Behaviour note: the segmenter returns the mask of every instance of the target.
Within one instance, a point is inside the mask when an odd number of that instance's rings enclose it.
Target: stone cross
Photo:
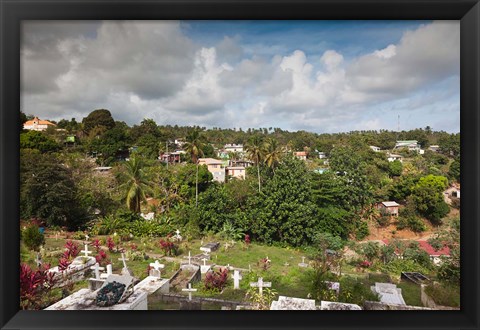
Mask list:
[[[37,265],[37,267],[40,267],[42,265],[42,261],[40,255],[40,253],[37,253],[36,256],[35,261]]]
[[[266,287],[271,287],[271,282],[263,282],[263,278],[261,277],[260,276],[257,282],[250,282],[250,286],[253,287],[258,287],[259,289],[259,293],[261,297],[263,294],[263,288]]]
[[[123,252],[121,254],[122,258],[119,258],[118,260],[123,262],[123,266],[124,268],[128,268],[126,264],[126,261],[130,260],[127,258],[125,258],[125,256]]]
[[[155,262],[156,263],[149,263],[150,267],[153,267],[156,272],[158,272],[158,276],[160,279],[161,275],[161,268],[162,270],[165,266],[164,264],[160,264],[157,259]]]
[[[89,254],[92,254],[92,251],[89,251],[88,248],[88,244],[83,245],[85,246],[85,249],[80,252],[83,252],[85,255],[85,257],[89,257]]]
[[[234,289],[236,290],[240,288],[239,286],[239,282],[242,278],[242,277],[239,271],[235,269],[234,274],[232,277],[234,280]]]
[[[95,271],[95,279],[100,279],[100,270],[104,270],[104,267],[99,267],[99,263],[98,262],[93,266],[89,268]]]
[[[184,257],[187,258],[188,258],[188,262],[190,266],[191,262],[191,252],[189,251],[188,257]]]
[[[88,241],[90,237],[87,233],[85,236],[85,240]]]
[[[198,291],[196,290],[198,289],[191,288],[191,283],[188,283],[188,288],[182,289],[182,291],[188,292],[189,296],[189,299],[191,302],[192,298],[192,292]]]
[[[109,263],[106,267],[106,273],[101,273],[100,276],[101,279],[104,279],[109,278],[107,277],[113,273],[112,270],[112,265],[110,264]]]
[[[200,259],[203,261],[203,265],[206,266],[206,261],[209,259],[206,258],[202,258],[204,259]]]

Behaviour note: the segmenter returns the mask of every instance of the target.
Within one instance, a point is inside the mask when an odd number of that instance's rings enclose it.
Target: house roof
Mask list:
[[[225,168],[228,170],[245,170],[245,167],[241,166],[229,166]]]
[[[390,154],[387,156],[391,157],[400,158],[404,158],[400,155],[396,154]]]
[[[297,156],[307,156],[307,152],[303,151],[299,151],[301,152],[295,152],[294,154]]]
[[[199,162],[202,163],[204,163],[208,165],[213,164],[222,164],[224,163],[220,160],[215,159],[211,158],[199,158]]]
[[[437,251],[426,241],[419,241],[421,240],[417,241],[419,243],[419,247],[426,252],[431,256],[438,256],[443,255],[450,256],[450,251],[449,247],[445,246],[441,249]]]
[[[393,207],[401,205],[399,204],[394,201],[385,201],[380,203],[382,204],[386,207]]]
[[[34,119],[27,121],[24,124],[24,126],[30,126],[34,125],[34,122],[38,122],[39,125],[51,125],[56,126],[55,124],[50,122],[46,120],[41,120],[37,117],[34,118]]]

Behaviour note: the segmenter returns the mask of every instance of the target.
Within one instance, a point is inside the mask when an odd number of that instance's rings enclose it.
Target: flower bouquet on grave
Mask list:
[[[125,291],[125,284],[119,283],[115,281],[109,283],[101,288],[97,294],[95,301],[96,305],[102,307],[111,306],[115,304],[119,303]]]

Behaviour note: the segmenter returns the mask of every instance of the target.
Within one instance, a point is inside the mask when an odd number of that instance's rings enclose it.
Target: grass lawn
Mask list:
[[[396,286],[402,289],[402,295],[407,305],[418,306],[419,306],[423,307],[423,303],[421,301],[421,290],[420,286],[416,284],[409,281],[403,280]]]

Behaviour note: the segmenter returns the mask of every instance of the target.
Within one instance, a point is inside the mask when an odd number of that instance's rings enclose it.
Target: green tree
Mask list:
[[[450,177],[458,182],[460,181],[460,159],[455,159],[450,165],[448,172],[449,177]]]
[[[83,224],[86,219],[85,212],[80,207],[77,201],[77,189],[76,184],[72,179],[71,170],[61,164],[52,156],[42,156],[31,154],[36,160],[35,164],[24,157],[29,157],[24,153],[21,158],[22,177],[26,179],[21,184],[20,194],[21,216],[24,218],[37,217],[46,221],[48,225],[66,226],[70,229],[76,229]]]
[[[247,153],[249,158],[254,162],[257,167],[258,185],[258,191],[261,192],[260,169],[260,162],[264,159],[265,151],[265,144],[261,135],[254,135],[249,139],[245,145],[245,149]]]
[[[295,246],[306,244],[312,241],[314,233],[317,231],[317,223],[315,213],[316,208],[311,199],[311,185],[308,179],[306,166],[303,161],[294,158],[291,156],[285,158],[283,162],[279,164],[275,174],[271,179],[267,180],[260,194],[250,197],[249,202],[247,215],[249,223],[247,227],[257,239],[268,243],[279,242],[290,245]]]
[[[277,140],[269,138],[266,142],[265,155],[265,160],[266,165],[274,171],[275,171],[275,169],[278,165],[280,161],[282,155],[282,151],[279,145]]]
[[[413,189],[413,199],[419,213],[424,216],[436,225],[440,224],[443,217],[447,215],[449,211],[449,206],[445,202],[443,196],[443,192],[446,188],[448,183],[448,179],[442,176],[428,175],[420,179]]]
[[[20,134],[20,148],[27,149],[27,148],[32,149],[36,149],[43,153],[49,152],[53,152],[59,150],[60,148],[59,144],[41,132],[37,131],[29,130]]]
[[[390,162],[389,167],[389,171],[391,176],[399,176],[403,173],[402,172],[403,167],[401,162],[397,160],[392,161],[394,162]]]
[[[203,136],[201,135],[199,130],[195,129],[188,134],[186,138],[186,142],[184,146],[185,151],[190,154],[192,162],[197,165],[196,178],[196,206],[198,206],[198,158],[203,156],[203,149],[205,145]]]
[[[119,181],[121,182],[120,189],[124,191],[124,199],[128,209],[135,213],[139,213],[141,204],[142,201],[146,200],[146,192],[150,191],[149,181],[148,181],[143,168],[143,161],[135,156],[128,161],[123,163],[122,170],[119,174]]]
[[[110,111],[106,109],[98,109],[91,112],[87,117],[83,118],[82,122],[83,126],[83,130],[89,135],[94,128],[100,126],[104,127],[107,130],[115,127],[115,122],[112,116]]]

